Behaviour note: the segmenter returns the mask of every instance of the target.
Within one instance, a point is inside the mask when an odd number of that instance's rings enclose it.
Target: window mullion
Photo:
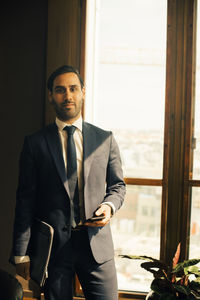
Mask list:
[[[187,0],[179,1],[168,0],[168,23],[167,46],[167,60],[166,83],[166,106],[164,154],[163,193],[161,251],[161,258],[170,263],[180,240],[182,244],[182,257],[187,257],[187,238],[189,230],[189,218],[190,196],[189,181],[190,161],[192,112],[193,92],[193,80],[194,40],[195,20],[194,15],[196,0],[188,1]]]

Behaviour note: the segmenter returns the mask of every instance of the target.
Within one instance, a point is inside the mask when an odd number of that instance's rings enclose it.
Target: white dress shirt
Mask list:
[[[74,140],[76,149],[77,163],[77,171],[78,181],[79,199],[80,213],[81,221],[85,220],[84,219],[84,203],[83,198],[84,200],[83,191],[83,145],[82,124],[82,117],[81,117],[72,124],[67,123],[62,121],[57,118],[56,119],[56,126],[57,124],[60,139],[62,148],[62,152],[66,170],[67,170],[67,131],[63,129],[67,126],[71,126],[72,125],[76,127],[76,129],[73,135]]]

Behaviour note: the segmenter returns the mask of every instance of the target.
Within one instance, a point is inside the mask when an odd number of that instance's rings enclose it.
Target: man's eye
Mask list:
[[[56,93],[59,94],[64,94],[66,91],[66,89],[62,87],[57,87],[55,90]]]
[[[70,90],[72,92],[74,92],[76,88],[75,87],[71,87]]]

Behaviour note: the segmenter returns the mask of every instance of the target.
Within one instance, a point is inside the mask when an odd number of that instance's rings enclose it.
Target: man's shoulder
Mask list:
[[[57,127],[55,123],[50,123],[52,124],[49,124],[42,128],[38,130],[34,131],[27,135],[27,137],[28,137],[32,138],[41,136],[46,134],[47,132],[57,129]]]
[[[101,134],[106,135],[110,135],[112,132],[108,130],[103,129],[93,124],[87,122],[83,122],[83,123],[85,127],[86,128],[90,130],[95,131],[98,135],[98,133]]]
[[[25,136],[25,140],[26,139],[33,141],[38,141],[44,139],[47,134],[52,132],[56,132],[57,131],[57,127],[55,123],[51,123],[44,127]]]

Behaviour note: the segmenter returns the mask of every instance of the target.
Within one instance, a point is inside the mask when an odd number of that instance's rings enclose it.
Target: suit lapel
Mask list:
[[[84,163],[83,161],[84,177],[84,182],[87,183],[87,180],[89,173],[92,161],[94,157],[94,153],[96,148],[96,136],[94,132],[90,126],[87,123],[83,122],[83,149],[84,149],[83,153],[83,157]]]
[[[60,140],[58,132],[58,129],[55,123],[48,126],[46,132],[46,138],[49,148],[57,169],[59,175],[69,196],[70,198],[70,196],[67,177],[64,162],[62,153]],[[92,161],[94,157],[95,150],[97,146],[96,135],[93,129],[93,128],[90,127],[88,123],[83,122],[83,160],[84,180],[85,184],[87,183],[87,179],[89,174]]]
[[[60,176],[68,195],[70,195],[69,190],[66,172],[64,162],[61,148],[61,144],[58,132],[58,129],[55,123],[48,126],[46,132],[46,139],[52,156],[56,166],[59,176]]]

